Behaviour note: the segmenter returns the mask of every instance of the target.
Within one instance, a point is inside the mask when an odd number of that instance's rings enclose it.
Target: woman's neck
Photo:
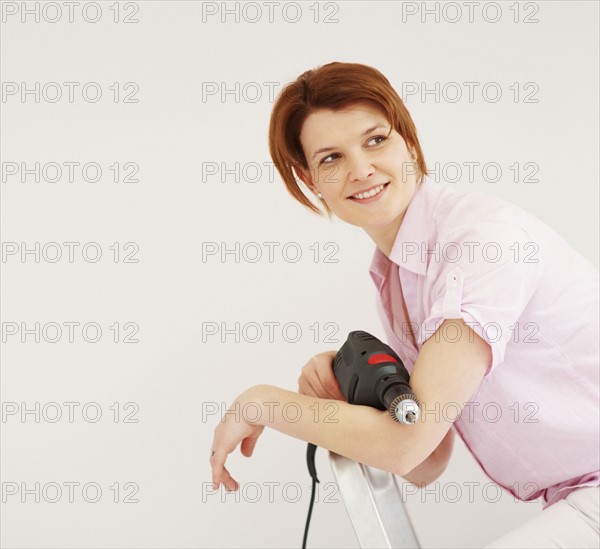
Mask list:
[[[382,253],[383,253],[389,258],[402,222],[405,212],[403,212],[396,220],[384,227],[375,229],[365,229],[365,231],[373,241]]]

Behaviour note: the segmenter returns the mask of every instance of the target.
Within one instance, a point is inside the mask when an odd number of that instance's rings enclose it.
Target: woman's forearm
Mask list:
[[[267,426],[288,435],[314,444],[364,464],[397,474],[405,472],[405,464],[411,462],[403,457],[410,453],[412,435],[410,430],[416,427],[402,425],[394,421],[387,411],[383,411],[367,406],[351,405],[344,401],[318,398],[290,391],[269,385],[257,385],[248,390],[240,400],[244,419],[249,422]]]

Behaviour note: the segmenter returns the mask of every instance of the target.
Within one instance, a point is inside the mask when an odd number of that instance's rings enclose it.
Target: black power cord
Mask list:
[[[309,443],[307,449],[307,462],[309,473],[312,478],[312,490],[310,504],[303,539],[302,549],[306,549],[307,536],[315,498],[316,484],[320,482],[317,477],[315,462],[315,455],[317,447],[316,445]]]

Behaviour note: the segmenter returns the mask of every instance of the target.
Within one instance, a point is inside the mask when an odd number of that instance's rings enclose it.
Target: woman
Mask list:
[[[598,547],[599,423],[598,270],[541,221],[511,203],[480,193],[463,194],[430,180],[411,116],[387,79],[375,69],[360,64],[331,63],[305,73],[284,88],[276,100],[270,120],[269,145],[273,161],[292,196],[311,211],[321,212],[302,191],[299,181],[316,196],[328,214],[364,229],[376,245],[370,272],[378,291],[378,308],[389,343],[400,356],[411,375],[411,386],[424,407],[418,424],[409,427],[395,422],[387,412],[346,403],[332,372],[333,351],[316,355],[302,368],[298,393],[263,384],[250,388],[236,399],[234,407],[253,402],[262,409],[259,420],[226,418],[216,429],[211,460],[214,488],[238,489],[223,463],[241,442],[241,452],[249,458],[265,425],[363,463],[400,475],[421,487],[433,481],[444,471],[453,447],[453,426],[491,480],[523,501],[544,497],[543,513],[488,547]],[[335,422],[315,421],[317,410],[323,419],[333,401],[336,405]],[[292,404],[301,410],[298,421],[286,421],[284,410]]]

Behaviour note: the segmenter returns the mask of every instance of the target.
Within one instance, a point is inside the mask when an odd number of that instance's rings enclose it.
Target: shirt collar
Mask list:
[[[425,176],[422,184],[417,187],[408,206],[391,250],[389,259],[377,246],[373,255],[369,271],[378,289],[380,289],[391,263],[392,262],[419,275],[425,275],[426,266],[421,257],[421,246],[426,246],[433,216],[433,210],[439,190],[436,185],[429,177]]]

